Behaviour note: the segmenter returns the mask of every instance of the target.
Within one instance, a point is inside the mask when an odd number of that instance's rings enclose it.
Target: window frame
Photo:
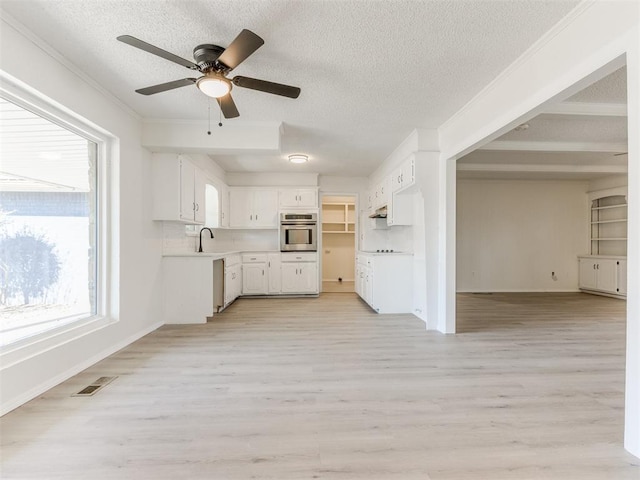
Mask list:
[[[116,322],[111,313],[111,260],[113,248],[112,241],[112,198],[111,159],[117,151],[117,138],[86,119],[0,71],[0,97],[96,144],[96,288],[96,314],[80,317],[75,320],[30,336],[19,339],[0,348],[0,358],[3,368],[57,346]]]

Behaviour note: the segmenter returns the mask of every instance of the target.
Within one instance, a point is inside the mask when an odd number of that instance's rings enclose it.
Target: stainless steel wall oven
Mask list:
[[[317,251],[317,213],[281,213],[280,230],[280,241],[281,251]]]

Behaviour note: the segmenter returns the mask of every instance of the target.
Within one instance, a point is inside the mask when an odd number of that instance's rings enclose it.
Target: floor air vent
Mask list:
[[[71,396],[91,396],[95,394],[100,389],[108,384],[112,381],[118,377],[114,376],[112,377],[101,377],[96,380],[91,384],[80,391]]]

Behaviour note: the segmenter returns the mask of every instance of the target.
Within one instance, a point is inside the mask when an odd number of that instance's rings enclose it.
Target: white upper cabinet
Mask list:
[[[317,189],[311,188],[306,189],[280,189],[279,194],[279,205],[280,209],[295,208],[318,208],[318,193]]]
[[[175,221],[192,224],[205,224],[205,207],[206,203],[205,190],[206,180],[202,173],[190,160],[187,156],[172,154],[154,154],[152,162],[153,204],[153,220]]]
[[[375,210],[388,205],[390,201],[391,197],[391,177],[387,176],[382,181],[375,185],[371,192],[372,198],[372,206],[369,210]]]
[[[392,187],[392,191],[395,192],[402,190],[414,184],[415,180],[415,159],[412,157],[406,160],[393,172],[391,177]]]
[[[233,187],[229,189],[229,224],[230,228],[278,228],[278,193],[276,189],[264,188],[253,188]]]

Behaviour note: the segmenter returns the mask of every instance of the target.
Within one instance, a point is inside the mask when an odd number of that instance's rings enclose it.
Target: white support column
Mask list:
[[[456,333],[456,327],[456,206],[456,160],[440,157],[439,164],[439,246],[438,283],[440,287],[438,298],[438,330],[443,333]]]
[[[439,270],[441,263],[439,256],[440,252],[440,245],[441,214],[440,205],[441,201],[440,194],[440,168],[439,152],[415,152],[416,172],[416,182],[422,194],[424,208],[423,212],[424,238],[419,239],[424,242],[424,271],[420,273],[424,275],[423,289],[425,289],[426,303],[426,312],[425,317],[428,330],[440,330],[439,311],[440,292],[445,288],[440,283],[440,277]]]
[[[624,445],[627,451],[640,458],[640,298],[638,294],[640,290],[640,27],[637,27],[630,35],[627,53],[628,129],[628,254],[627,258],[628,278],[626,356],[625,419]]]

